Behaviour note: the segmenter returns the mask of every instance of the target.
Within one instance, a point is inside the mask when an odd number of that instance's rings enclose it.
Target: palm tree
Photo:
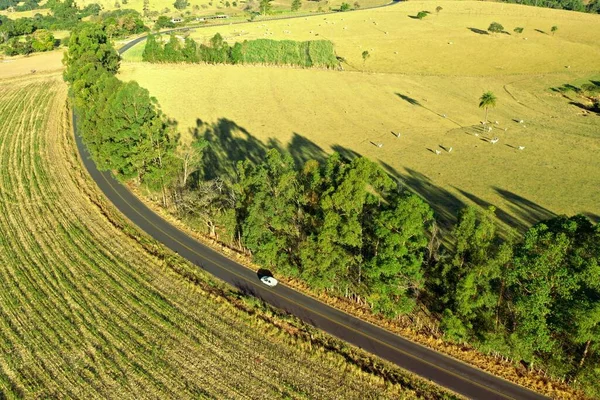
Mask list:
[[[485,109],[485,117],[484,122],[487,123],[488,112],[488,108],[496,106],[496,102],[497,98],[495,96],[491,91],[486,91],[480,98],[479,108],[480,107]]]

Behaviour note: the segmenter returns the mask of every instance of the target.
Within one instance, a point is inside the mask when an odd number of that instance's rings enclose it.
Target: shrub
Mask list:
[[[499,23],[495,22],[492,22],[488,28],[488,32],[489,31],[493,33],[500,33],[504,31],[504,27]]]
[[[429,14],[425,11],[422,11],[418,12],[418,13],[416,17],[421,20]]]
[[[340,7],[340,11],[344,12],[350,10],[351,8],[350,4],[345,2],[343,3],[342,3]]]

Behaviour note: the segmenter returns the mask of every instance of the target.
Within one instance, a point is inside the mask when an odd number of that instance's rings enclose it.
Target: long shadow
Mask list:
[[[395,94],[403,100],[404,100],[407,102],[412,105],[417,106],[423,107],[421,103],[417,100],[413,98],[403,94],[396,92]]]
[[[556,216],[556,214],[542,206],[539,205],[517,194],[497,187],[492,187],[502,198],[508,202],[509,211],[519,219],[516,221],[514,217],[510,217],[510,226],[530,226],[540,221],[552,218]]]
[[[584,215],[589,218],[589,219],[595,223],[600,223],[600,215],[597,214],[592,212],[584,212],[583,215]]]
[[[534,29],[534,31],[535,31],[542,34],[548,35],[545,31],[538,29]]]
[[[319,146],[305,137],[295,132],[294,131],[293,137],[287,147],[288,152],[290,153],[295,162],[297,167],[301,167],[309,160],[316,160],[320,162],[324,161],[328,154]]]
[[[552,87],[551,90],[555,92],[562,93],[573,91],[576,93],[580,93],[581,91],[582,90],[578,87],[567,83],[557,87]]]
[[[487,201],[486,201],[475,195],[453,186],[455,189],[474,203],[481,207],[486,209],[491,206],[495,206],[495,214],[498,219],[508,226],[514,227],[519,230],[523,230],[529,227],[524,224],[518,222],[520,221],[515,221],[514,217],[510,215],[502,209],[495,205]]]
[[[356,158],[362,157],[362,155],[355,151],[350,149],[346,148],[343,146],[337,144],[332,146],[331,145],[332,150],[340,154],[342,158],[346,160],[347,161],[351,161]]]
[[[210,124],[204,122],[200,119],[196,119],[196,127],[191,130],[193,137],[198,138],[202,137],[208,142],[208,146],[204,152],[203,157],[203,179],[208,180],[226,176],[233,177],[236,173],[236,166],[239,161],[247,160],[253,163],[257,164],[264,159],[267,149],[263,143],[254,137],[244,128],[236,124],[235,122],[225,118],[221,118],[214,123]]]
[[[385,162],[380,161],[383,168],[403,186],[419,195],[432,207],[436,216],[436,221],[443,230],[450,230],[452,226],[457,220],[458,211],[466,205],[461,200],[447,190],[435,185],[431,183],[431,179],[425,175],[412,169],[407,168],[405,173],[400,172]]]
[[[481,29],[469,27],[467,29],[477,34],[484,35],[489,35],[489,32]]]
[[[239,161],[246,160],[256,165],[264,160],[269,149],[275,148],[284,153],[290,154],[297,166],[300,167],[309,160],[324,161],[329,155],[322,148],[296,132],[287,146],[282,146],[280,142],[274,139],[268,140],[266,144],[253,136],[245,129],[227,118],[222,118],[209,125],[198,118],[196,127],[192,130],[196,138],[203,137],[210,144],[204,152],[204,170],[198,178],[207,179],[234,177],[237,173],[236,166]],[[406,167],[402,173],[390,165],[380,160],[382,167],[403,186],[419,195],[430,204],[435,213],[439,226],[444,230],[449,230],[456,223],[458,212],[466,205],[463,201],[448,190],[433,184],[430,178],[418,171]],[[497,217],[509,226],[522,229],[539,221],[556,216],[552,212],[512,192],[495,187],[494,190],[510,204],[506,209],[497,208]],[[330,148],[349,161],[362,156],[359,152],[337,144]],[[490,203],[472,194],[457,188],[453,188],[474,203],[487,208]]]
[[[600,108],[596,108],[593,106],[589,106],[579,102],[574,101],[570,101],[569,104],[577,107],[587,111],[595,113],[599,115],[600,115]]]

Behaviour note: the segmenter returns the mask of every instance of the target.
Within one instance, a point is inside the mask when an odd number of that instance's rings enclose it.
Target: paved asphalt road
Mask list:
[[[298,317],[314,326],[372,353],[390,361],[401,367],[469,398],[490,400],[495,399],[546,399],[543,396],[408,340],[331,307],[281,284],[273,288],[268,287],[260,282],[256,273],[198,242],[164,220],[144,205],[125,187],[108,172],[99,172],[79,136],[75,135],[78,149],[84,164],[91,176],[108,199],[130,220],[141,229],[158,241],[216,277],[232,285]],[[121,53],[145,38],[139,38],[120,50]]]

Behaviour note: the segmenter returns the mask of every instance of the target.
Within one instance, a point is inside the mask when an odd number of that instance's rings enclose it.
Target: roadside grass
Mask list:
[[[0,163],[3,169],[0,179],[0,347],[0,391],[5,397],[112,398],[199,398],[366,398],[426,398],[453,397],[387,364],[304,325],[293,318],[284,317],[208,278],[205,274],[135,230],[109,206],[80,165],[70,129],[66,86],[57,73],[0,81]]]

